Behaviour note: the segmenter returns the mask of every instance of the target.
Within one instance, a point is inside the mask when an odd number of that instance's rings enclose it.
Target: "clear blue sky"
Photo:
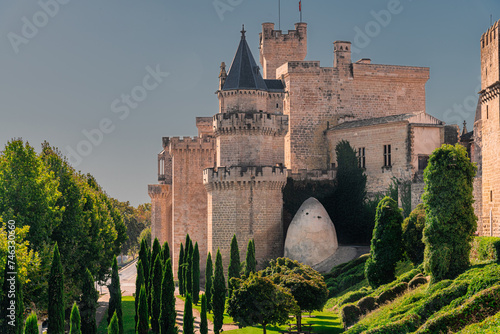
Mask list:
[[[213,116],[219,110],[216,94],[220,61],[225,61],[229,65],[239,43],[241,26],[245,24],[247,39],[258,62],[258,36],[262,22],[278,22],[278,0],[199,0],[177,1],[155,0],[40,0],[2,0],[0,4],[0,144],[2,148],[12,138],[23,137],[40,152],[40,143],[46,140],[66,153],[79,147],[88,155],[81,159],[76,169],[92,174],[111,196],[135,205],[148,201],[147,184],[156,183],[156,155],[161,149],[161,136],[196,136],[195,116]],[[369,41],[358,39],[359,53],[353,55],[353,60],[370,57],[374,63],[431,67],[431,78],[427,84],[427,112],[449,123],[461,123],[465,118],[471,130],[479,82],[480,68],[479,38],[489,26],[491,14],[494,21],[500,19],[500,2],[496,0],[399,0],[359,0],[355,1],[303,0],[303,20],[308,23],[308,60],[320,60],[323,67],[331,67],[333,62],[332,42],[336,40],[354,41],[360,30],[372,36]],[[298,21],[298,0],[282,0],[281,26],[283,30],[293,29],[293,24]],[[378,24],[374,14],[391,7],[393,14]],[[82,146],[85,130],[95,135],[90,148]],[[157,70],[164,72],[156,80],[150,75],[144,83],[145,76]],[[91,130],[100,128],[106,132],[101,138]],[[132,93],[141,102],[125,101]],[[221,5],[218,13],[213,3]]]

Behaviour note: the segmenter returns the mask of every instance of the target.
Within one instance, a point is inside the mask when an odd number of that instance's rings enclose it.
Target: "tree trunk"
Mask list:
[[[299,313],[296,315],[297,323],[297,331],[300,332],[301,332],[301,313]]]
[[[263,329],[263,334],[266,334],[266,322],[264,322],[262,323]]]

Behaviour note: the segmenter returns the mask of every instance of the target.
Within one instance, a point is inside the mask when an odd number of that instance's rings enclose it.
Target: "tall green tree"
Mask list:
[[[421,203],[416,207],[404,221],[402,226],[403,248],[407,255],[410,260],[416,266],[423,262],[424,256],[425,245],[422,240],[423,236],[423,230],[425,226],[425,206]]]
[[[473,205],[473,180],[476,173],[476,168],[467,156],[466,149],[458,144],[454,145],[444,145],[434,151],[429,158],[428,165],[424,171],[425,191],[422,198],[426,207],[425,227],[423,233],[423,240],[425,245],[424,260],[424,265],[426,272],[431,274],[431,283],[444,279],[453,279],[469,267],[469,256],[473,234],[477,228],[477,218],[474,214]]]
[[[118,334],[120,333],[119,328],[119,322],[118,317],[116,312],[114,312],[108,327],[108,334]]]
[[[116,255],[113,260],[112,272],[111,279],[111,283],[108,287],[110,295],[108,310],[108,324],[109,324],[114,313],[116,312],[120,334],[124,334],[123,323],[123,319],[121,299],[121,292],[119,276]]]
[[[153,286],[153,278],[154,264],[157,257],[157,256],[161,254],[161,247],[158,239],[156,237],[153,242],[153,245],[151,250],[150,259],[150,264],[149,285],[147,290],[148,294],[148,298],[149,312],[150,316],[153,316],[152,300]]]
[[[218,249],[216,257],[214,279],[212,289],[212,303],[213,315],[214,333],[217,334],[221,333],[223,322],[223,317],[225,306],[226,288],[225,284],[225,280],[223,270],[222,257]]]
[[[98,299],[99,295],[94,285],[94,279],[91,272],[86,268],[82,289],[80,309],[81,321],[81,327],[82,333],[89,334],[96,334],[97,332],[96,314],[98,303]]]
[[[183,325],[183,333],[188,334],[194,334],[194,319],[192,309],[192,303],[191,294],[187,293],[185,302],[184,306]]]
[[[335,188],[333,196],[333,205],[334,219],[340,242],[347,243],[368,241],[371,236],[371,228],[362,224],[365,222],[363,218],[365,214],[364,204],[366,196],[366,176],[362,168],[360,168],[356,151],[350,146],[349,142],[343,140],[336,145],[335,149],[337,160],[337,172]]]
[[[318,272],[308,266],[293,260],[286,258],[280,258],[270,261],[269,266],[261,272],[262,276],[267,276],[276,284],[286,289],[290,292],[297,303],[298,307],[297,312],[293,314],[296,315],[298,331],[301,331],[301,312],[321,311],[328,300],[328,289],[323,276]]]
[[[206,294],[202,294],[201,299],[201,304],[200,323],[200,334],[208,334],[208,330],[207,311],[207,301]]]
[[[240,278],[240,273],[241,267],[239,250],[236,235],[233,235],[230,248],[230,259],[228,271],[228,294],[230,299],[232,292],[231,278]]]
[[[207,301],[207,310],[209,313],[212,309],[212,297],[213,275],[213,264],[210,251],[208,253],[206,262],[205,277],[205,293]]]
[[[163,262],[164,265],[166,262],[170,257],[170,249],[169,245],[167,241],[165,241],[162,247],[161,251]]]
[[[192,296],[192,282],[193,256],[194,248],[191,241],[187,244],[189,245],[186,250],[184,268],[184,281],[185,285],[184,289],[186,294],[188,293]]]
[[[176,321],[176,315],[175,304],[176,300],[175,295],[175,284],[173,274],[172,263],[171,258],[167,259],[163,273],[163,277],[161,287],[161,308],[159,320],[160,334],[177,334]]]
[[[291,294],[284,288],[273,283],[269,278],[260,276],[256,274],[252,274],[244,281],[233,277],[233,283],[236,287],[230,300],[228,306],[228,314],[237,322],[242,326],[249,326],[259,324],[262,326],[264,334],[266,333],[266,326],[269,324],[283,324],[287,322],[289,313],[295,314],[299,312],[296,302]]]
[[[380,201],[377,207],[375,222],[375,228],[373,231],[373,237],[371,242],[370,257],[365,264],[365,275],[370,285],[375,288],[383,284],[389,283],[395,279],[395,271],[397,262],[401,259],[402,253],[402,227],[403,218],[402,213],[397,204],[392,198],[387,196]]]
[[[159,333],[159,321],[161,305],[161,293],[162,287],[161,285],[163,277],[163,268],[161,255],[159,252],[154,262],[152,277],[151,282],[151,327],[154,333]]]
[[[49,279],[49,290],[48,312],[49,324],[47,334],[59,334],[64,332],[64,279],[58,246],[56,242],[53,252],[53,257]]]
[[[81,320],[79,310],[77,305],[76,302],[74,302],[71,313],[70,318],[70,334],[82,334],[81,327]]]
[[[38,323],[36,313],[34,313],[32,312],[28,317],[26,321],[25,326],[24,334],[39,334],[38,327]]]
[[[139,259],[137,263],[137,273],[135,285],[135,301],[134,299],[135,305],[135,320],[134,322],[137,328],[137,326],[139,315],[138,304],[139,306],[139,298],[141,286],[145,284],[144,279],[144,271],[142,265],[142,261]]]
[[[196,306],[197,305],[199,300],[200,282],[200,257],[199,252],[198,243],[196,242],[193,252],[192,261],[192,288],[193,302]]]
[[[138,308],[139,312],[139,317],[136,329],[136,333],[141,334],[147,334],[149,331],[149,318],[147,300],[147,293],[144,285],[142,285],[141,288],[139,295],[139,304]]]
[[[249,277],[250,273],[255,272],[256,272],[256,266],[255,249],[254,240],[250,239],[248,243],[246,256],[245,267],[245,277]]]
[[[148,292],[149,283],[150,279],[150,250],[148,245],[147,245],[145,240],[141,240],[141,247],[139,253],[139,259],[142,263],[143,271],[144,284],[146,288],[146,292]]]
[[[178,264],[178,271],[177,271],[179,290],[179,295],[184,296],[184,277],[183,267],[185,254],[183,245],[181,242],[180,248]]]

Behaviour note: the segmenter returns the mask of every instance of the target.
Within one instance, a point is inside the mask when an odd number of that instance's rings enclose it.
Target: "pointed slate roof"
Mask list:
[[[267,90],[266,84],[254,59],[246,40],[244,27],[243,26],[241,40],[234,58],[230,68],[230,70],[222,90],[226,91],[229,90],[246,89]]]

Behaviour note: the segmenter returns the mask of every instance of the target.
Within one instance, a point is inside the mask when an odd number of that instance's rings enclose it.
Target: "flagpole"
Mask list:
[[[281,18],[281,11],[280,0],[278,0],[279,18],[279,29],[277,30],[281,30],[280,24]]]
[[[299,1],[299,5],[300,19],[301,24],[302,22],[302,11],[301,0]]]

